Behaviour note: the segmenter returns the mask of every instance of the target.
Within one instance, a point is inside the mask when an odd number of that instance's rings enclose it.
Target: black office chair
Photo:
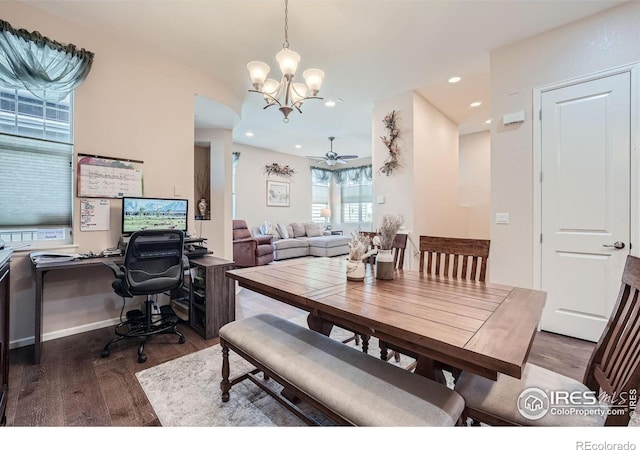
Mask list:
[[[159,334],[174,334],[179,336],[179,344],[185,343],[185,337],[175,327],[179,320],[169,305],[157,308],[157,294],[181,287],[184,279],[183,273],[189,267],[189,260],[183,255],[184,233],[178,230],[143,230],[132,234],[126,248],[123,264],[119,266],[111,262],[103,263],[113,270],[116,277],[112,284],[114,291],[123,298],[123,311],[125,298],[137,295],[146,295],[147,299],[144,303],[144,313],[139,309],[128,311],[124,321],[121,314],[121,323],[116,326],[115,331],[117,336],[104,347],[101,356],[107,358],[110,354],[110,346],[114,343],[127,338],[140,338],[141,342],[138,349],[138,362],[143,363],[147,358],[143,351],[148,336]]]

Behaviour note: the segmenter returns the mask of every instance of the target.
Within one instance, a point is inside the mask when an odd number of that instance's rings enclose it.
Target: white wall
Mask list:
[[[85,28],[17,2],[2,2],[2,18],[16,28],[35,30],[52,39],[82,47],[95,53],[94,65],[86,81],[75,91],[75,152],[144,160],[144,195],[154,197],[172,197],[176,191],[178,198],[189,198],[193,212],[194,94],[201,94],[240,111],[240,99],[234,97],[226,86],[204,74],[120,42],[117,36],[100,35],[90,28]],[[44,331],[51,337],[86,325],[98,327],[109,323],[120,313],[121,299],[111,292],[112,275],[105,267],[76,273],[63,271],[47,274],[44,305]],[[34,305],[34,289],[28,259],[19,252],[12,260],[11,340],[27,344],[33,335]],[[111,200],[111,231],[83,232],[79,230],[79,198],[74,201],[74,239],[79,252],[98,251],[116,244],[120,235],[120,200]],[[193,230],[195,222],[192,217],[188,226]]]
[[[491,161],[490,156],[490,131],[486,131],[459,136],[459,204],[467,211],[467,226],[466,237],[478,239],[490,239],[490,189],[491,185],[490,170]]]
[[[249,228],[260,225],[267,221],[274,223],[307,222],[311,220],[311,160],[304,157],[238,144],[234,144],[233,150],[241,154],[239,158],[236,170],[236,218],[246,221]],[[266,206],[266,188],[267,180],[290,183],[290,207],[285,207]],[[288,165],[296,171],[290,178],[272,175],[267,176],[264,171],[265,166],[276,162],[282,166]]]
[[[458,126],[446,116],[423,98],[414,92],[408,92],[375,104],[373,114],[373,130],[374,206],[374,229],[386,213],[405,215],[405,228],[410,234],[410,255],[415,256],[404,266],[410,269],[417,267],[416,251],[419,246],[419,235],[454,236],[465,237],[467,232],[467,212],[459,206],[458,191]],[[393,110],[399,111],[397,125],[401,132],[399,160],[401,166],[388,176],[376,172],[387,157],[387,149],[378,138],[387,134],[381,119]],[[384,204],[379,204],[374,201],[380,195],[384,196]]]
[[[491,255],[489,261],[491,267],[492,281],[532,288],[533,276],[533,212],[532,119],[537,113],[532,110],[532,90],[537,87],[640,61],[640,2],[629,2],[620,6],[506,47],[492,51],[490,59],[491,81],[491,108],[494,121],[491,132],[491,218],[498,212],[509,212],[511,224],[507,225],[491,224]],[[525,110],[526,118],[524,124],[507,126],[500,125],[502,114]]]

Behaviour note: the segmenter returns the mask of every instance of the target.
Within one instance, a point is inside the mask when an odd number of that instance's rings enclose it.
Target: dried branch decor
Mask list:
[[[396,141],[400,135],[400,131],[396,125],[396,120],[398,116],[398,111],[394,110],[384,117],[383,121],[385,128],[388,132],[388,136],[382,136],[381,139],[388,151],[388,155],[383,164],[378,171],[388,176],[399,166],[398,155],[400,150],[397,142]]]
[[[295,170],[288,165],[282,166],[277,163],[273,163],[265,166],[264,170],[266,175],[276,175],[288,178],[295,174]]]

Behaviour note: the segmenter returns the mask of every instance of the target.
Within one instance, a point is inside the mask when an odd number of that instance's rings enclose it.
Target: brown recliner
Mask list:
[[[235,264],[239,267],[250,267],[269,264],[274,260],[274,247],[272,243],[274,237],[270,236],[260,236],[252,237],[245,220],[233,220],[233,256]]]

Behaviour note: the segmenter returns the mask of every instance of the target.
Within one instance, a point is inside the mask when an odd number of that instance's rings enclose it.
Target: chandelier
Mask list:
[[[263,94],[266,104],[264,109],[277,104],[284,117],[283,121],[287,124],[289,114],[295,109],[302,114],[300,107],[306,99],[323,99],[317,96],[325,73],[319,69],[308,69],[302,73],[306,83],[294,83],[293,81],[300,58],[299,54],[289,48],[288,33],[288,0],[285,1],[284,42],[282,48],[276,55],[276,59],[279,64],[282,75],[281,82],[271,78],[267,79],[270,69],[269,65],[260,61],[252,61],[247,64],[253,88],[248,91]]]

